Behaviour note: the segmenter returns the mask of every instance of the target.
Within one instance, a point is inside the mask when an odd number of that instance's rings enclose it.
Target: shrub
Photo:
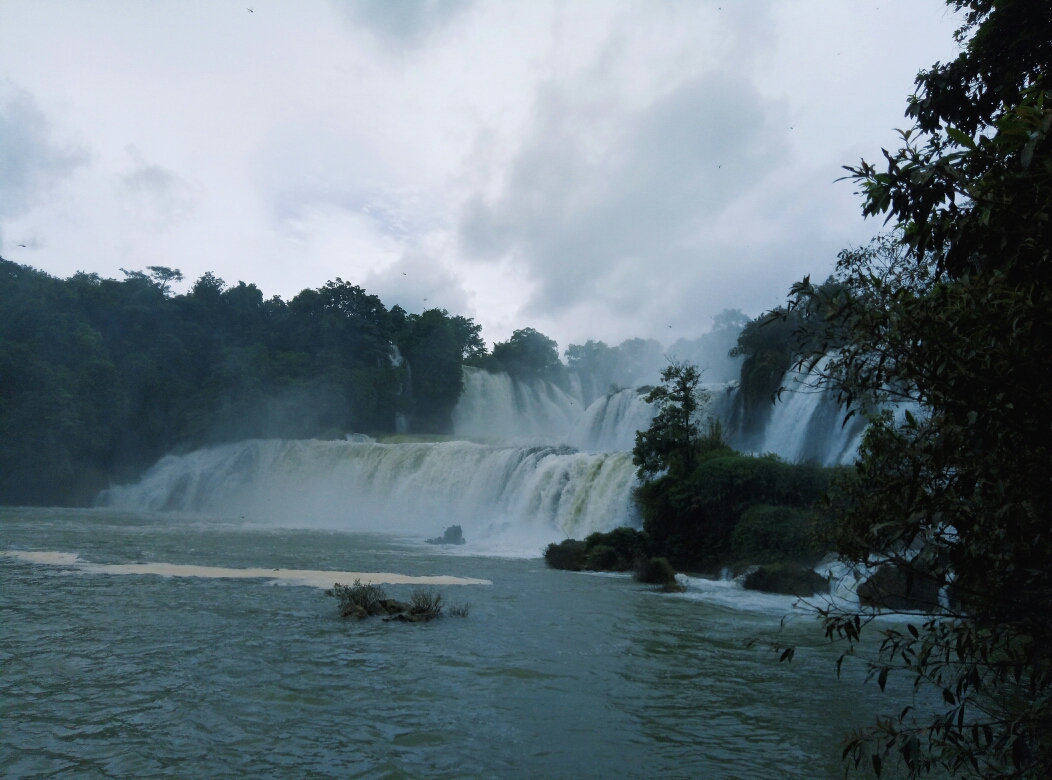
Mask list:
[[[567,539],[560,543],[552,543],[547,546],[544,552],[544,558],[546,563],[550,568],[573,571],[579,571],[584,568],[587,554],[585,542],[571,539]]]
[[[595,546],[588,550],[585,562],[584,569],[592,571],[612,571],[620,569],[620,559],[617,552],[614,548],[607,545],[600,544]]]
[[[432,589],[419,589],[413,591],[410,601],[410,614],[429,617],[436,617],[441,614],[442,608],[442,596]]]
[[[676,579],[676,572],[666,558],[657,557],[648,559],[640,559],[634,573],[634,579],[639,582],[660,585],[667,591],[680,591],[684,589]]]
[[[576,571],[584,570],[601,571],[629,571],[633,569],[638,558],[649,558],[649,544],[646,534],[628,527],[618,527],[607,533],[598,532],[591,534],[583,541],[569,539],[557,544],[551,544],[545,549],[544,556],[547,565],[552,568]]]
[[[454,617],[461,617],[465,618],[468,617],[470,607],[470,603],[458,604],[460,603],[453,603],[448,608],[448,614]]]
[[[731,533],[731,553],[736,560],[750,563],[767,564],[782,562],[814,563],[820,559],[824,551],[817,541],[816,531],[822,515],[813,510],[766,504],[759,504],[746,509]]]
[[[369,584],[363,584],[357,578],[351,586],[335,583],[332,589],[326,591],[326,595],[336,598],[342,615],[346,616],[353,613],[358,608],[370,613],[375,612],[381,600],[386,599],[386,593],[380,586]]]
[[[701,457],[696,467],[688,476],[678,477],[668,474],[643,483],[637,490],[635,496],[643,514],[645,530],[654,552],[663,554],[676,566],[686,569],[716,569],[732,555],[731,534],[741,515],[755,504],[768,504],[802,509],[812,507],[826,490],[836,470],[813,465],[788,464],[773,458],[748,456],[717,450],[709,457]]]

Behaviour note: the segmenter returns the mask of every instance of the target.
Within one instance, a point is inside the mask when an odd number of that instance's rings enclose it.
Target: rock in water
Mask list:
[[[448,544],[458,545],[465,544],[462,529],[460,525],[452,525],[446,529],[442,537],[431,538],[426,540],[427,543],[433,544],[450,545]]]
[[[907,569],[905,565],[884,565],[857,588],[860,605],[899,611],[933,612],[939,608],[939,584],[927,571],[926,567],[919,565]]]

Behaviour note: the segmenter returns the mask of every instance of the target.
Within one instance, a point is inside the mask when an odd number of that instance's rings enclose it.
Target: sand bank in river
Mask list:
[[[169,577],[228,578],[237,579],[266,579],[286,584],[330,588],[336,582],[349,583],[359,579],[363,584],[416,585],[491,585],[489,580],[438,575],[430,576],[415,576],[396,573],[254,568],[234,568],[167,563],[101,564],[83,560],[77,554],[51,551],[0,551],[0,556],[28,563],[55,566],[89,574],[132,575],[153,575]]]

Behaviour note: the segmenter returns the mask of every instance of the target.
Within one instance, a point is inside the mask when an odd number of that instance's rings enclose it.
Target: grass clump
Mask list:
[[[470,607],[470,603],[453,603],[448,608],[448,614],[451,616],[464,618],[468,617]]]
[[[345,617],[356,615],[363,617],[377,612],[381,601],[386,599],[386,594],[381,586],[370,584],[364,584],[357,578],[351,586],[335,583],[333,588],[326,591],[326,595],[331,596],[337,599],[341,615]]]
[[[442,595],[430,588],[426,590],[420,589],[414,590],[411,596],[409,613],[412,615],[429,618],[438,617],[442,611]]]

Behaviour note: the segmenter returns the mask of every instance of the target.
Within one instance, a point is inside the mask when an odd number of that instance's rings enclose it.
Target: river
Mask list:
[[[789,598],[746,593],[731,583],[694,582],[687,594],[661,594],[626,577],[549,571],[540,559],[432,547],[413,537],[168,512],[0,508],[0,763],[5,777],[534,778],[829,778],[841,776],[840,746],[850,728],[901,708],[909,691],[895,679],[882,695],[859,663],[845,663],[842,679],[833,672],[839,649],[826,643],[812,614]],[[470,603],[469,615],[416,624],[342,620],[313,572],[319,570],[445,577],[477,583],[438,585],[447,602]],[[793,662],[780,664],[772,643],[800,644]],[[384,585],[389,595],[406,598],[414,584]],[[251,578],[222,576],[253,567],[274,573]]]

